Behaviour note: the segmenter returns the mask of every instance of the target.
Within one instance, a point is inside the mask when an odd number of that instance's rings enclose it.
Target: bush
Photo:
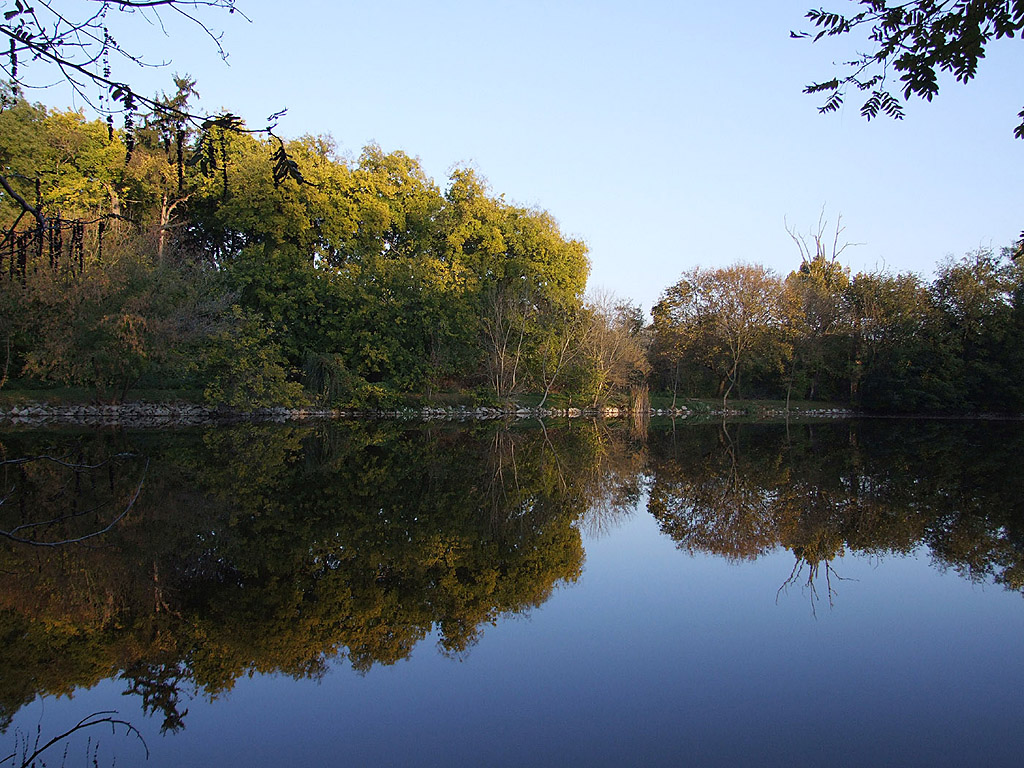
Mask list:
[[[297,407],[308,403],[301,385],[288,379],[280,347],[271,341],[271,332],[252,314],[234,305],[230,310],[228,325],[210,337],[203,354],[204,395],[208,403],[246,409],[267,406]]]

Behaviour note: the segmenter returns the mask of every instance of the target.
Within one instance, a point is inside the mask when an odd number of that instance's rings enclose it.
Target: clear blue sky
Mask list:
[[[940,259],[982,246],[1008,246],[1024,227],[1021,177],[1024,141],[1012,139],[1017,113],[1024,105],[1024,60],[1019,39],[994,44],[972,85],[944,81],[936,102],[911,102],[905,121],[862,121],[855,97],[839,115],[819,116],[816,97],[801,94],[805,83],[832,76],[832,62],[852,55],[854,40],[811,43],[790,39],[789,30],[802,27],[809,0],[711,3],[520,0],[516,2],[281,2],[238,0],[238,6],[252,21],[214,12],[202,17],[223,34],[230,64],[225,65],[202,33],[169,20],[166,38],[153,26],[144,41],[150,60],[172,59],[169,68],[144,73],[153,90],[168,89],[173,71],[197,77],[204,110],[228,108],[258,126],[270,113],[287,106],[279,134],[331,133],[343,151],[355,157],[369,141],[416,156],[442,189],[453,165],[472,164],[510,201],[548,209],[565,232],[588,243],[592,265],[590,284],[649,306],[686,268],[755,260],[785,274],[800,262],[783,220],[804,232],[815,226],[823,205],[830,220],[842,213],[846,241],[861,243],[842,257],[854,270],[880,268],[929,274]],[[851,0],[825,0],[824,7],[849,10]],[[53,103],[52,93],[33,96]]]

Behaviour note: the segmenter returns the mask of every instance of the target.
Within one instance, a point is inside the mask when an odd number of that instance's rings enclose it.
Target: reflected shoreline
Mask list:
[[[785,549],[794,555],[793,572],[779,590],[796,584],[832,601],[833,560],[845,554],[906,554],[926,548],[935,566],[1012,591],[1024,592],[1024,487],[1014,460],[1024,452],[1024,432],[1014,423],[883,420],[792,423],[658,424],[643,432],[626,421],[500,425],[363,421],[306,425],[244,425],[206,430],[13,432],[0,437],[3,452],[0,530],[44,543],[82,539],[69,546],[35,546],[8,538],[0,544],[0,636],[6,640],[0,667],[0,730],[27,703],[44,694],[62,695],[113,677],[171,732],[185,727],[189,696],[217,697],[246,674],[275,672],[298,678],[318,678],[338,659],[361,672],[406,658],[429,636],[436,636],[439,653],[457,658],[467,655],[489,625],[544,605],[556,587],[577,582],[586,560],[581,533],[608,530],[623,516],[646,510],[681,552],[743,562]],[[109,524],[138,495],[130,514]]]

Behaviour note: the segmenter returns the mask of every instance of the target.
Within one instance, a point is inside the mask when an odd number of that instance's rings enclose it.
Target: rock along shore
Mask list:
[[[113,405],[53,405],[38,403],[27,403],[0,409],[0,425],[42,426],[46,425],[147,427],[158,428],[243,423],[280,423],[343,419],[397,419],[415,421],[463,421],[562,418],[621,418],[634,416],[630,410],[611,407],[596,408],[452,407],[432,407],[373,410],[338,410],[311,408],[294,409],[271,407],[248,411],[186,403],[128,403]],[[779,418],[787,416],[785,409],[760,409],[754,414],[737,409],[701,411],[700,416],[754,416],[758,418]],[[842,409],[812,409],[793,412],[802,417],[831,418],[846,418],[856,415],[854,411]],[[684,407],[665,409],[650,409],[646,415],[685,418],[695,416],[694,412]]]

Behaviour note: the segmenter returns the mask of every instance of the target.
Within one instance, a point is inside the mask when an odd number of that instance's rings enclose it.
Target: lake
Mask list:
[[[577,422],[455,425],[365,421],[297,426],[256,425],[163,431],[6,431],[0,435],[0,649],[0,759],[15,767],[52,738],[89,721],[40,755],[46,765],[397,766],[1018,765],[1024,744],[1024,657],[1018,644],[1024,635],[1024,425],[1019,422],[876,420],[781,424],[607,423]]]

